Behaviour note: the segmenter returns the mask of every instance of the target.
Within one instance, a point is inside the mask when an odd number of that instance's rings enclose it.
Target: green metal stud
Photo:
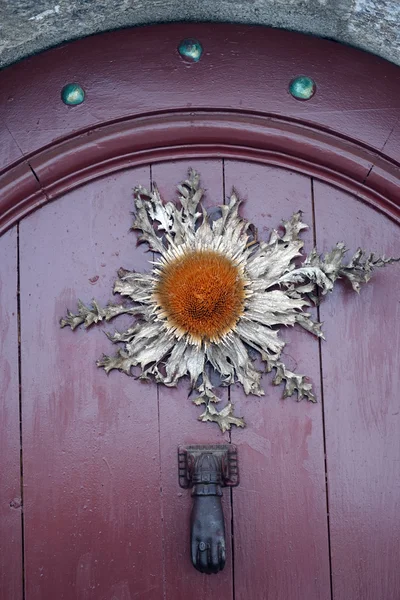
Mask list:
[[[75,106],[80,104],[84,102],[85,98],[85,93],[83,89],[79,84],[75,83],[69,83],[62,88],[61,95],[62,101],[67,105],[71,106]]]
[[[316,89],[316,85],[313,79],[307,76],[299,76],[291,80],[289,87],[289,91],[291,95],[295,98],[299,100],[308,100],[314,96]]]
[[[201,43],[195,39],[185,39],[180,42],[178,47],[178,51],[181,56],[193,62],[198,62],[202,56],[203,50]]]

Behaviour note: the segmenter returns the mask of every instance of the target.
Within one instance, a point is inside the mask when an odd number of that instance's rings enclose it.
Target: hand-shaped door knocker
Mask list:
[[[221,488],[225,486],[237,486],[239,482],[236,446],[230,445],[207,445],[182,447],[178,449],[179,471],[179,481],[181,488],[192,488],[193,504],[190,523],[191,531],[190,539],[191,559],[195,568],[201,572],[209,574],[216,573],[224,568],[226,556],[226,548],[224,518],[221,500],[222,494]]]

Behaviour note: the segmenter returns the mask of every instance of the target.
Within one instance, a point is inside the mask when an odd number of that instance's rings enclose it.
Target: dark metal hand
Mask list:
[[[179,483],[182,488],[192,488],[193,507],[192,508],[190,526],[191,530],[190,539],[190,549],[193,566],[199,571],[206,574],[217,573],[224,568],[226,560],[226,548],[224,519],[222,503],[222,487],[228,486],[232,487],[239,484],[239,476],[237,458],[237,450],[235,446],[228,444],[216,445],[195,445],[178,448],[179,474]]]
[[[224,568],[226,559],[225,538],[225,533],[223,512],[220,495],[201,495],[194,497],[194,502],[191,515],[191,554],[193,566],[201,572],[209,574],[216,573]]]

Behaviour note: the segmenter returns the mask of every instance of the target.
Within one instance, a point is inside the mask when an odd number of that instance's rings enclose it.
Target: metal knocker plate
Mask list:
[[[227,445],[195,445],[178,448],[179,482],[180,486],[185,489],[192,488],[193,504],[190,523],[190,547],[192,564],[199,571],[207,574],[216,573],[224,568],[226,557],[226,547],[224,517],[221,500],[222,496],[222,487],[239,485],[239,477],[236,445],[225,444]]]

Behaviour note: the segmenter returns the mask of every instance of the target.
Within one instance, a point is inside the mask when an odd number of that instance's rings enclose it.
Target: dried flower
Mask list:
[[[258,352],[268,372],[275,368],[274,384],[285,383],[284,397],[292,396],[296,391],[298,399],[316,400],[311,385],[304,376],[290,372],[280,359],[284,343],[279,337],[279,327],[298,324],[318,337],[323,337],[320,323],[314,321],[306,309],[331,290],[337,278],[347,278],[355,291],[359,291],[360,284],[369,280],[373,270],[399,259],[367,256],[359,249],[347,265],[342,262],[347,249],[340,242],[323,258],[314,249],[299,268],[293,261],[300,256],[303,242],[298,235],[307,227],[301,220],[301,212],[294,214],[289,221],[283,223],[283,234],[273,231],[268,242],[258,241],[250,224],[238,214],[240,202],[235,192],[231,195],[229,205],[219,206],[219,217],[212,220],[201,205],[202,191],[197,173],[189,170],[189,178],[178,187],[180,207],[170,202],[163,204],[156,186],[151,193],[139,185],[134,191],[136,219],[132,228],[141,231],[139,240],[147,243],[150,249],[160,255],[149,275],[119,269],[113,292],[129,298],[129,305],[111,304],[102,309],[94,299],[89,307],[79,301],[77,315],[70,312],[61,321],[61,327],[68,325],[73,329],[83,323],[85,327],[127,313],[137,318],[126,331],[108,335],[112,342],[123,344],[115,356],[105,356],[96,363],[108,372],[116,368],[130,375],[132,367],[139,366],[141,379],[150,377],[167,386],[175,386],[182,377],[189,375],[192,387],[200,394],[194,399],[195,404],[204,404],[204,411],[198,419],[218,423],[223,432],[233,425],[244,426],[244,420],[234,415],[233,406],[230,402],[221,411],[216,408],[219,399],[215,394],[210,375],[210,368],[219,374],[223,386],[239,381],[247,394],[262,396],[264,392],[260,384],[261,374],[255,367],[249,355],[250,347]]]

